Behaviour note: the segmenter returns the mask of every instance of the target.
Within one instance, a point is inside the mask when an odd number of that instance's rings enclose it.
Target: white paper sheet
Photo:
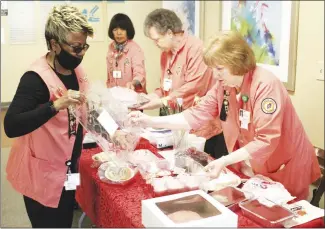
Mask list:
[[[23,44],[36,43],[36,33],[37,31],[35,21],[35,1],[9,1],[8,4],[8,11],[10,11],[9,15],[9,35],[10,33],[9,39],[11,44]]]
[[[114,120],[111,116],[107,111],[103,110],[102,112],[97,119],[99,122],[105,129],[110,135],[110,136],[114,136],[115,131],[118,129],[118,126]]]

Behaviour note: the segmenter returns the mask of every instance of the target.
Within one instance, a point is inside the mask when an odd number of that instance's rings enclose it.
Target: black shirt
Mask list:
[[[8,137],[18,137],[32,132],[44,124],[56,114],[51,108],[49,100],[50,96],[49,91],[45,83],[37,73],[32,71],[28,71],[22,76],[15,95],[12,102],[9,107],[4,120],[4,130]],[[71,161],[72,161],[71,172],[76,172],[77,168],[77,160],[81,154],[83,134],[82,126],[79,124],[73,149]],[[67,89],[79,90],[79,84],[75,72],[71,75],[62,75],[57,73],[57,75],[63,83]]]

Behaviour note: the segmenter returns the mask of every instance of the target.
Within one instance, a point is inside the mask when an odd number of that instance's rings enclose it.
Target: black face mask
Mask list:
[[[75,69],[82,61],[82,58],[78,58],[72,55],[66,51],[61,47],[61,51],[60,54],[56,55],[58,62],[62,67],[66,69],[71,70]]]

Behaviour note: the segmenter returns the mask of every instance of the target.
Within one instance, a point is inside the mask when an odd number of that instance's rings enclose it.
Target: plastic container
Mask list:
[[[202,175],[206,174],[206,173],[203,166],[198,162],[191,158],[191,157],[185,155],[183,156],[176,156],[175,159],[175,166],[186,170],[184,171],[189,174],[196,175]]]
[[[227,187],[220,190],[209,193],[211,196],[222,204],[230,209],[230,210],[235,211],[239,209],[239,203],[248,199],[252,197],[252,195],[247,193],[242,192],[240,189],[232,187]]]
[[[286,221],[291,219],[294,217],[294,213],[287,209],[267,199],[262,197],[254,198],[239,203],[240,208],[242,209],[243,214],[257,223],[264,227],[268,227],[275,228],[283,227],[283,225]]]
[[[127,185],[134,181],[138,172],[137,168],[132,168],[127,165],[120,165],[116,166],[115,164],[110,161],[109,162],[105,162],[100,165],[98,169],[98,175],[101,181],[102,181],[109,184],[120,185]],[[115,175],[113,177],[112,173],[113,174]]]
[[[166,180],[166,186],[168,190],[168,194],[174,194],[183,192],[187,191],[187,190],[185,186],[181,180],[176,177],[170,177],[170,178]]]
[[[189,191],[193,191],[199,189],[199,185],[200,185],[199,181],[194,177],[190,176],[186,177],[183,177],[186,179],[183,179],[183,181],[185,188]]]
[[[154,192],[154,196],[156,197],[165,196],[163,195],[168,195],[168,190],[165,184],[165,182],[166,180],[162,178],[153,178],[151,184],[149,185],[151,185]]]
[[[185,155],[191,158],[202,165],[203,167],[207,165],[209,163],[214,160],[210,155],[202,151],[200,151],[196,148],[193,147],[189,148],[185,151]]]
[[[199,137],[193,134],[189,134],[188,137],[188,145],[189,147],[193,147],[197,149],[197,150],[202,152],[204,151],[204,147],[206,142],[206,139],[202,137]]]

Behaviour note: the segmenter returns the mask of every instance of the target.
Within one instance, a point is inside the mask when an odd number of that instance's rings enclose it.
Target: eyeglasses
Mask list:
[[[84,50],[87,51],[90,46],[89,44],[86,44],[78,46],[74,46],[66,42],[64,42],[64,43],[72,48],[74,53],[78,54]]]

